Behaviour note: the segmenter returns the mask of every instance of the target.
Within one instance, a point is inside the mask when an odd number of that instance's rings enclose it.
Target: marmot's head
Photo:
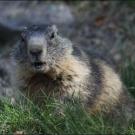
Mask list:
[[[32,26],[24,30],[21,35],[21,39],[18,45],[15,47],[14,52],[14,57],[17,62],[18,63],[22,63],[23,66],[23,64],[35,72],[47,72],[53,68],[58,65],[59,61],[63,60],[66,56],[71,54],[72,50],[72,46],[71,42],[67,39],[64,38],[59,35],[58,30],[55,25],[51,25],[53,26]]]

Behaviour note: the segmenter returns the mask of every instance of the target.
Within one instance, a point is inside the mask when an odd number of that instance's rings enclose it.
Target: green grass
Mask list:
[[[29,102],[29,103],[25,104],[21,104],[17,106],[13,106],[11,105],[7,102],[1,103],[2,107],[1,106],[0,121],[0,134],[11,134],[16,131],[23,131],[28,134],[50,133],[50,134],[54,133],[61,134],[106,134],[110,133],[111,134],[121,133],[126,134],[124,133],[131,134],[135,134],[135,131],[132,124],[128,127],[124,129],[124,128],[120,127],[120,123],[118,122],[112,122],[109,120],[104,118],[101,114],[96,116],[91,116],[87,113],[86,113],[84,109],[80,104],[76,103],[72,105],[66,104],[64,108],[64,115],[59,115],[55,113],[54,114],[56,108],[55,107],[60,104],[58,104],[52,100],[48,100],[46,106],[42,107],[42,109]]]
[[[27,99],[27,102],[21,103],[15,106],[13,106],[6,100],[2,100],[0,103],[0,134],[11,134],[15,132],[16,131],[23,131],[28,134],[32,134],[48,133],[53,134],[51,133],[64,134],[119,134],[117,133],[126,134],[135,134],[135,123],[131,121],[129,125],[125,128],[121,126],[121,122],[117,121],[113,121],[104,117],[100,114],[96,116],[90,116],[79,102],[70,103],[70,104],[66,103],[64,107],[59,103],[58,102],[53,100],[54,99],[47,99],[46,104],[41,107],[36,106],[32,102]],[[132,62],[128,60],[124,61],[127,62],[126,66],[121,70],[122,78],[129,90],[134,96],[135,94],[135,73],[134,62]],[[60,108],[63,108],[64,112],[63,111],[64,115],[60,115],[56,113],[56,106]]]
[[[125,60],[125,63],[127,63],[125,68],[123,70],[121,67],[121,71],[122,79],[124,83],[128,89],[131,94],[135,97],[135,62],[132,62],[128,60]]]

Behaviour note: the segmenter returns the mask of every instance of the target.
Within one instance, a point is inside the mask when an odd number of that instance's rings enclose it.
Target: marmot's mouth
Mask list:
[[[41,69],[45,64],[45,62],[34,62],[33,61],[32,66],[37,69]]]

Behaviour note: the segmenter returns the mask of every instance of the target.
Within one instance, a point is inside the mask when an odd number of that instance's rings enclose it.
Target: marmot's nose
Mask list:
[[[42,50],[30,50],[30,55],[33,57],[39,58],[41,56],[42,52]]]

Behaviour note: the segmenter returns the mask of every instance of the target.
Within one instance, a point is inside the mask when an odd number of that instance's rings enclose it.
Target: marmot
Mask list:
[[[33,26],[29,27],[22,32],[20,40],[18,44],[14,46],[13,53],[13,58],[16,63],[15,74],[14,78],[16,83],[15,85],[17,89],[21,90],[27,96],[33,99],[37,102],[44,100],[44,93],[48,96],[53,96],[58,99],[64,102],[72,98],[76,99],[77,97],[80,100],[90,113],[93,113],[101,111],[109,112],[120,105],[121,106],[128,107],[127,111],[133,110],[128,106],[131,106],[130,101],[132,100],[129,95],[119,76],[109,64],[104,60],[100,58],[94,57],[80,49],[79,46],[75,46],[70,40],[60,35],[58,28],[54,25],[49,26]]]

